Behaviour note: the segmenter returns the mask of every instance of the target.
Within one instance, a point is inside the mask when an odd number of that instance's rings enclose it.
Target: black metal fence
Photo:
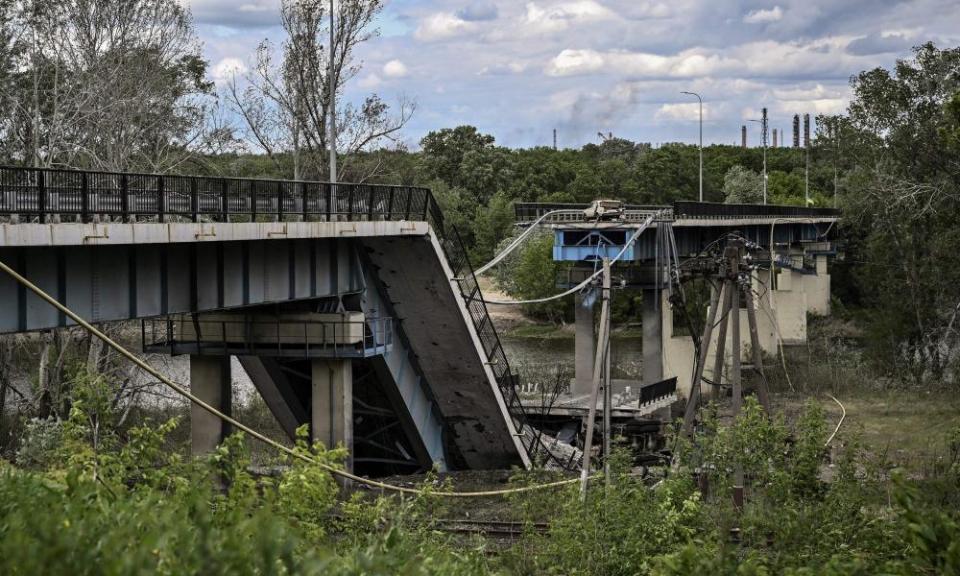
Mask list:
[[[662,401],[676,394],[677,377],[673,377],[643,386],[640,389],[639,407]]]
[[[0,167],[0,215],[16,215],[26,221],[48,221],[53,216],[86,222],[98,218],[117,218],[129,221],[209,221],[220,222],[356,220],[424,220],[433,197],[428,189],[415,187],[218,177],[120,173],[11,167]]]

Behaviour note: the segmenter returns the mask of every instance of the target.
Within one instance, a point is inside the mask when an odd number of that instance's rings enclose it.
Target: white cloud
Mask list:
[[[616,14],[604,6],[592,0],[579,0],[572,2],[566,2],[547,7],[542,7],[534,2],[527,3],[524,24],[528,31],[537,32],[553,32],[567,29],[572,22],[579,21],[602,20],[615,18]]]
[[[759,77],[780,78],[813,77],[817,75],[831,77],[847,77],[850,71],[867,68],[871,62],[859,56],[847,54],[844,50],[850,39],[845,37],[821,39],[806,43],[765,41],[748,43],[724,49],[691,48],[672,55],[664,55],[642,52],[581,50],[567,49],[562,51],[547,64],[546,73],[551,76],[568,76],[599,73],[625,75],[637,79],[699,78],[722,76],[745,78]]]
[[[396,59],[388,61],[384,66],[382,70],[384,75],[389,78],[402,78],[408,75],[408,70],[405,64],[401,60]]]
[[[818,83],[808,88],[795,88],[777,89],[773,91],[773,95],[778,99],[783,100],[793,100],[797,101],[812,100],[820,100],[828,98],[836,98],[844,95],[838,90],[825,88],[822,83]]]
[[[661,105],[655,114],[655,118],[659,120],[681,120],[698,121],[700,110],[698,101],[690,103],[670,103]],[[703,105],[703,118],[705,122],[711,118],[711,108],[709,104]]]
[[[553,59],[548,66],[547,71],[548,75],[555,76],[562,76],[588,73],[599,71],[605,66],[606,62],[603,55],[593,50],[587,50],[565,49]]]
[[[848,98],[823,98],[819,99],[789,100],[781,100],[778,104],[778,111],[789,114],[794,113],[811,113],[812,115],[823,114],[829,115],[843,112],[846,108],[849,102]]]
[[[743,19],[744,22],[750,24],[758,24],[775,22],[780,21],[783,17],[783,11],[778,5],[771,9],[760,9],[749,12]]]
[[[414,33],[415,38],[422,41],[430,41],[450,38],[467,31],[472,28],[472,24],[464,20],[453,14],[445,13],[435,13],[424,19]]]
[[[241,59],[233,57],[225,57],[211,67],[210,72],[212,77],[215,82],[220,83],[228,81],[235,76],[239,76],[247,72],[248,68]]]
[[[357,84],[360,88],[367,89],[372,89],[377,87],[381,85],[383,81],[377,74],[372,73],[360,79]]]
[[[616,70],[620,73],[638,77],[656,78],[705,76],[733,69],[739,64],[719,54],[697,49],[685,51],[673,56],[665,56],[647,53],[609,52],[603,53],[591,50],[574,50],[568,49],[563,51],[551,61],[547,68],[547,74],[553,76],[564,76]]]
[[[241,28],[252,28],[272,26],[279,23],[280,11],[280,0],[181,0],[191,11],[192,15],[198,23]]]
[[[501,63],[485,66],[480,70],[479,74],[487,76],[498,76],[515,74],[519,74],[526,70],[526,64],[519,62],[510,62],[506,63]]]

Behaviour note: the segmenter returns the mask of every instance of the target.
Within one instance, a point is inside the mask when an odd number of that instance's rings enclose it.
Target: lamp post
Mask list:
[[[762,132],[763,156],[763,173],[762,177],[763,181],[763,204],[767,205],[767,157],[767,139],[766,124],[764,120],[750,119],[748,121],[760,123]]]
[[[687,91],[682,91],[681,93],[694,96],[698,99],[699,105],[699,201],[703,203],[703,155],[702,122],[703,118],[702,109],[702,98],[698,93]]]
[[[330,183],[336,183],[338,178],[337,171],[337,158],[336,141],[337,135],[336,118],[335,97],[336,85],[334,59],[335,48],[334,45],[335,38],[334,31],[334,0],[330,0],[329,5],[330,9],[329,20],[330,27],[329,66],[328,74],[329,76],[329,90],[330,94],[329,103],[330,108],[329,119],[330,124],[329,128],[330,148]]]

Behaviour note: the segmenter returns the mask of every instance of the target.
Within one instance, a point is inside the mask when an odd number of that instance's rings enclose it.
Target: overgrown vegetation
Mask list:
[[[451,502],[433,495],[452,486],[431,476],[421,485],[422,495],[412,498],[341,492],[331,475],[317,464],[288,461],[278,477],[252,477],[245,443],[235,435],[204,461],[182,459],[166,438],[176,421],[134,427],[121,436],[108,428],[112,416],[100,407],[96,377],[76,385],[85,400],[76,402],[62,432],[64,441],[37,450],[50,452],[46,458],[33,457],[29,467],[0,462],[0,570],[5,574],[108,574],[149,573],[184,574],[604,574],[959,574],[958,517],[960,430],[952,432],[953,464],[926,478],[909,478],[878,466],[864,453],[855,433],[844,434],[828,449],[824,447],[827,429],[822,411],[811,403],[790,427],[781,417],[767,418],[754,400],[748,400],[741,418],[731,425],[705,413],[705,430],[694,443],[677,442],[678,467],[661,481],[633,475],[626,454],[616,454],[611,464],[615,480],[609,487],[596,480],[584,502],[580,500],[576,486],[514,495],[497,507],[501,519],[520,521],[530,528],[517,542],[506,546],[479,538],[455,538],[434,521],[464,515],[463,501]],[[345,453],[306,443],[304,429],[295,449],[325,464],[338,465]],[[732,471],[740,469],[746,479],[746,503],[740,511],[731,500]],[[516,473],[513,486],[543,481],[542,473]],[[533,529],[546,522],[546,533]]]

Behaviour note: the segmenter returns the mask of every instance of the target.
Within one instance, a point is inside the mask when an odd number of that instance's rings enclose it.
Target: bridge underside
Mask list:
[[[190,355],[195,391],[229,410],[223,386],[231,378],[221,359],[236,355],[287,435],[293,437],[297,427],[310,423],[314,439],[351,446],[352,462],[364,473],[391,473],[430,468],[499,468],[525,464],[508,411],[483,355],[482,345],[437,238],[421,223],[378,223],[405,226],[405,232],[388,236],[362,235],[368,222],[351,225],[356,237],[214,239],[190,242],[92,243],[0,246],[0,259],[85,318],[95,322],[141,320],[146,351]],[[37,331],[70,326],[68,319],[8,277],[0,278],[0,300],[16,304],[0,308],[0,333]],[[194,411],[194,443],[199,452],[211,448],[227,432],[215,418]],[[199,224],[116,224],[109,228],[136,227],[144,237],[152,227],[205,227]],[[218,224],[219,238],[228,237],[228,228],[252,224]],[[95,227],[87,224],[60,224],[56,227]]]

